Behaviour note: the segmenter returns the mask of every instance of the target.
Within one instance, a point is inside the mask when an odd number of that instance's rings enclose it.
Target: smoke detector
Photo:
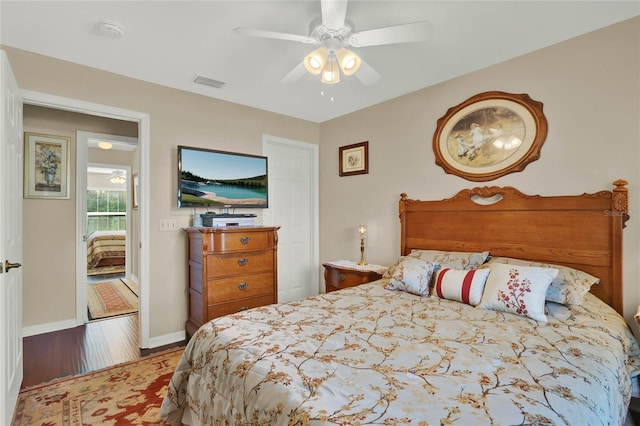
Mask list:
[[[108,36],[112,38],[120,38],[123,34],[123,29],[121,25],[112,21],[108,21],[99,21],[98,28],[101,34]]]

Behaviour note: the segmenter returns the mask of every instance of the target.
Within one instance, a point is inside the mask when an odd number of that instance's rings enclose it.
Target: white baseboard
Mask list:
[[[23,327],[23,337],[26,337],[66,329],[73,328],[78,326],[76,319],[71,319],[67,320],[50,323],[42,324],[31,326]]]
[[[186,334],[184,330],[182,331],[176,332],[160,336],[149,338],[149,347],[143,349],[149,349],[158,347],[178,342],[186,340]]]

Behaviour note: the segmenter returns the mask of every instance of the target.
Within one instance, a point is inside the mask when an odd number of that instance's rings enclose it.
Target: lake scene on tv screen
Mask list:
[[[182,148],[181,153],[181,192],[180,201],[182,206],[216,206],[223,207],[227,205],[254,207],[267,206],[267,162],[265,157],[251,156],[239,154],[189,149]]]

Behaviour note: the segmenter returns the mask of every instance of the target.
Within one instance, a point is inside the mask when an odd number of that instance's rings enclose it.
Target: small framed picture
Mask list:
[[[24,198],[70,199],[69,179],[70,171],[69,157],[70,143],[70,138],[66,137],[35,133],[25,132],[24,137]]]
[[[339,148],[339,176],[347,176],[361,174],[368,174],[368,141],[340,147]]]

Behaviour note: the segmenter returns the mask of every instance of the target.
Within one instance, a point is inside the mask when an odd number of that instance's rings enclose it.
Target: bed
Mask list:
[[[624,423],[634,378],[640,370],[640,350],[622,315],[622,232],[628,218],[626,182],[619,180],[613,190],[575,196],[528,196],[511,187],[481,187],[461,191],[450,199],[435,201],[411,200],[403,193],[399,203],[401,256],[381,280],[285,304],[269,305],[216,319],[203,325],[191,338],[171,380],[161,408],[161,417],[172,424],[302,425],[341,424],[569,424],[607,425]],[[503,296],[521,290],[515,302]]]
[[[124,272],[126,259],[126,231],[95,231],[89,237],[87,241],[87,275],[94,275]]]

